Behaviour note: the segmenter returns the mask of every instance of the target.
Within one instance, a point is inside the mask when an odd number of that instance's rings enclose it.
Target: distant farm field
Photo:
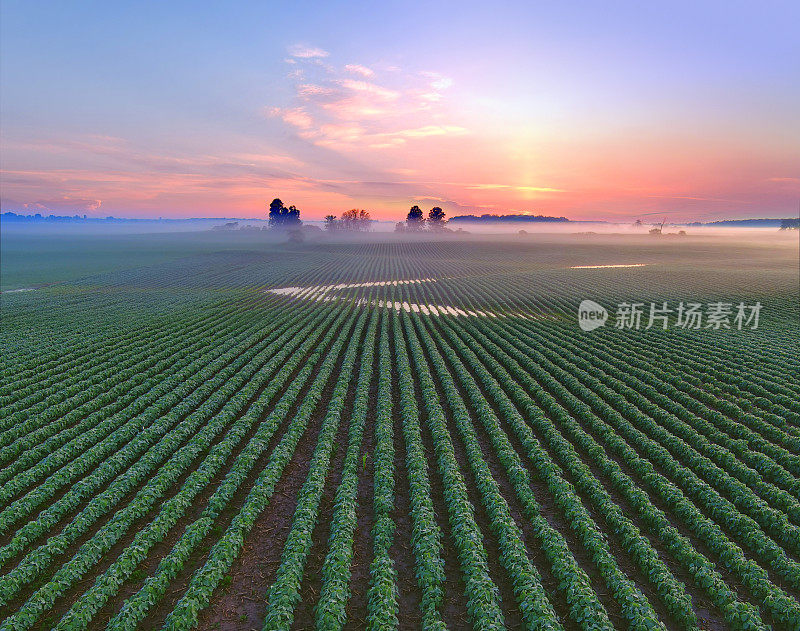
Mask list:
[[[587,629],[800,629],[800,363],[797,241],[778,234],[757,239],[542,236],[406,242],[378,234],[361,242],[267,243],[256,234],[126,236],[116,247],[99,237],[59,242],[51,255],[44,240],[3,241],[13,266],[3,271],[0,405],[0,629]],[[682,303],[733,305],[726,327],[647,326],[650,303],[675,309]],[[577,307],[591,299],[610,313],[604,327],[581,331]],[[645,305],[640,328],[614,326],[620,303]],[[734,320],[739,303],[761,307],[757,328]]]

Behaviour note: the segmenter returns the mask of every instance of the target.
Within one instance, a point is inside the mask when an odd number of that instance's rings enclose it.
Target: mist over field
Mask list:
[[[360,233],[315,231],[306,238],[305,246],[312,250],[329,248],[337,244],[401,243],[438,242],[456,244],[466,257],[478,243],[512,244],[534,254],[549,252],[554,248],[566,248],[558,252],[565,265],[603,265],[649,263],[664,254],[679,260],[684,255],[686,266],[695,266],[700,274],[706,265],[715,264],[713,257],[696,258],[708,246],[731,265],[752,266],[754,253],[763,259],[788,260],[791,266],[798,260],[798,236],[796,231],[767,228],[665,226],[661,235],[649,235],[649,225],[595,223],[541,224],[492,223],[488,224],[451,224],[459,227],[448,233],[395,233],[394,222],[374,222],[372,231]],[[222,232],[211,230],[225,222],[217,220],[183,222],[23,223],[4,223],[0,232],[3,264],[0,268],[0,290],[5,291],[74,278],[78,270],[103,272],[106,268],[159,262],[202,251],[241,249],[281,249],[287,245],[287,233],[266,230],[267,222],[240,222],[239,229]],[[305,225],[322,225],[312,221]]]

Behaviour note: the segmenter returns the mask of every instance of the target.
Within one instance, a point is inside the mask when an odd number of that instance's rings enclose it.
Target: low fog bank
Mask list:
[[[324,229],[325,222],[320,220],[303,220],[302,236],[298,242],[309,243],[327,242],[404,241],[505,241],[517,243],[534,242],[588,242],[612,245],[624,242],[637,242],[643,244],[659,244],[703,241],[707,240],[785,246],[800,245],[800,233],[796,230],[783,230],[773,227],[709,226],[664,225],[660,233],[652,234],[653,225],[646,224],[587,222],[449,222],[445,230],[395,231],[396,221],[373,221],[370,231],[360,232],[341,230],[331,233]],[[5,241],[16,236],[45,238],[123,236],[189,233],[215,241],[219,239],[231,244],[237,241],[274,243],[292,240],[289,232],[268,229],[267,220],[252,219],[246,220],[192,219],[188,220],[87,221],[65,222],[0,222],[0,233]]]
[[[242,219],[196,218],[198,219],[161,220],[157,219],[147,220],[126,220],[122,219],[110,220],[32,221],[0,221],[0,231],[5,234],[36,235],[125,235],[213,231],[224,232],[254,232],[259,231],[268,232],[269,225],[267,219]],[[396,222],[392,221],[374,221],[372,232],[382,233],[393,232]],[[325,221],[321,220],[303,220],[303,225],[323,229]]]
[[[533,264],[547,268],[639,266],[643,267],[671,262],[699,269],[743,269],[764,266],[796,275],[800,261],[800,232],[775,228],[708,227],[664,227],[661,234],[649,234],[649,226],[635,228],[621,224],[558,224],[470,226],[470,230],[429,230],[402,233],[386,229],[379,223],[369,232],[326,231],[316,222],[306,222],[302,231],[262,230],[266,223],[215,229],[219,221],[193,222],[126,222],[2,225],[0,284],[1,291],[28,289],[113,270],[147,266],[196,255],[217,255],[229,251],[261,253],[266,257],[287,252],[301,254],[342,245],[450,243],[459,247],[440,250],[450,256],[464,256],[467,261],[473,252],[481,260],[501,260],[507,255],[524,266]],[[382,250],[401,257],[402,250]],[[358,256],[360,247],[344,250]],[[678,229],[685,229],[686,235],[677,235]],[[407,252],[425,251],[410,247]]]
[[[679,254],[684,252],[693,257],[700,251],[719,252],[721,247],[726,252],[739,251],[746,257],[757,252],[766,257],[774,255],[800,264],[800,233],[796,230],[782,230],[775,228],[709,227],[665,226],[660,234],[650,234],[650,226],[636,228],[619,224],[593,224],[539,225],[521,228],[518,224],[504,226],[506,230],[498,230],[496,225],[486,226],[470,226],[470,230],[440,232],[428,231],[399,233],[395,232],[339,233],[322,233],[305,240],[306,244],[370,242],[417,243],[425,241],[463,243],[465,248],[478,243],[508,244],[510,248],[529,247],[533,252],[542,247],[543,252],[551,251],[553,245],[561,248],[566,256],[589,250],[604,255],[587,263],[641,262],[634,254],[661,253]],[[631,257],[619,261],[614,257],[623,252],[631,253]]]
[[[643,224],[578,221],[564,222],[449,222],[448,227],[452,230],[460,230],[473,234],[513,235],[542,234],[579,235],[583,236],[604,235],[681,236],[715,236],[783,234],[787,233],[797,235],[797,230],[781,230],[776,227],[718,226],[707,225],[665,224],[660,229],[661,235],[651,235],[651,230],[659,228],[660,224]]]
[[[215,226],[224,223],[229,220],[211,219],[171,220],[156,220],[152,220],[76,221],[37,221],[33,222],[9,221],[0,221],[0,230],[5,234],[36,235],[126,235],[183,232],[199,232],[211,230]]]
[[[717,241],[722,240],[729,241],[800,244],[800,232],[796,230],[783,230],[773,227],[744,227],[664,225],[659,232],[652,232],[652,225],[636,226],[629,224],[619,224],[586,222],[552,223],[547,222],[526,224],[493,222],[485,224],[479,223],[457,222],[448,224],[445,231],[424,230],[416,232],[398,232],[377,229],[366,233],[325,233],[323,237],[334,240],[344,239],[353,240],[374,239],[409,240],[413,241],[430,240],[468,241],[473,240],[507,241],[519,243],[541,241],[571,242],[588,241],[613,244],[621,241],[647,243],[679,243],[689,241],[694,243],[705,240]]]

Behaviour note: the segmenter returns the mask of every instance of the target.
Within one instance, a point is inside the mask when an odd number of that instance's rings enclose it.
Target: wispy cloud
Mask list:
[[[295,129],[298,136],[320,147],[342,152],[389,150],[432,137],[459,136],[470,133],[466,127],[451,120],[451,111],[443,102],[446,91],[452,86],[452,80],[437,72],[404,73],[397,68],[386,76],[380,76],[369,66],[358,64],[346,64],[340,68],[327,64],[321,65],[317,63],[319,55],[305,54],[314,48],[304,47],[293,51],[293,61],[301,63],[301,68],[294,73],[305,78],[302,68],[307,68],[315,80],[298,81],[295,87],[294,104],[284,107],[271,107],[266,110],[270,116],[281,118],[286,124]]]
[[[289,47],[288,51],[291,56],[298,59],[316,59],[325,58],[329,56],[330,53],[320,48],[308,46],[301,44],[296,44]]]
[[[336,95],[336,91],[334,88],[311,84],[301,84],[296,87],[296,92],[297,96],[304,100],[309,101],[329,97]]]
[[[435,72],[426,71],[420,74],[428,80],[429,89],[421,94],[421,98],[428,101],[436,102],[442,99],[445,91],[453,85],[453,81],[450,78]]]
[[[277,154],[243,153],[241,154],[232,154],[231,159],[242,164],[258,165],[265,164],[274,164],[289,165],[297,167],[303,166],[304,162],[292,156]]]
[[[344,66],[344,70],[349,73],[353,74],[357,74],[367,78],[371,77],[375,74],[373,70],[365,66],[358,64],[348,64]]]
[[[398,99],[402,95],[399,91],[390,89],[370,82],[359,80],[345,79],[338,82],[344,89],[357,93],[362,93],[374,98],[386,101],[393,101]]]
[[[531,192],[554,193],[566,192],[562,189],[548,187],[524,185],[502,184],[464,184],[462,185],[469,189],[482,190],[493,190],[497,189],[504,190],[513,190],[523,192]]]
[[[647,195],[648,198],[663,199],[685,200],[709,202],[734,203],[740,204],[743,203],[750,203],[740,200],[699,196],[677,195]]]
[[[269,111],[269,115],[274,116],[278,116],[286,123],[300,129],[310,129],[314,124],[314,120],[304,109],[299,107],[297,108],[289,108],[285,109],[277,108],[271,108]]]

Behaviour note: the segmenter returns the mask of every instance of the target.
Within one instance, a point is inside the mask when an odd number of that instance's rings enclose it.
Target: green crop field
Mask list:
[[[408,239],[374,235],[350,242],[270,243],[261,236],[205,233],[3,241],[0,454],[0,629],[541,629],[800,629],[800,389],[797,239],[776,233],[760,239],[543,236]],[[606,325],[587,332],[579,328],[578,307],[590,299],[609,311]],[[679,303],[702,305],[705,318],[698,328],[676,325]],[[641,326],[617,326],[620,303],[642,303]],[[761,306],[757,325],[736,320],[738,304]],[[674,312],[648,328],[651,303]],[[715,325],[708,306],[723,303],[733,311]]]

